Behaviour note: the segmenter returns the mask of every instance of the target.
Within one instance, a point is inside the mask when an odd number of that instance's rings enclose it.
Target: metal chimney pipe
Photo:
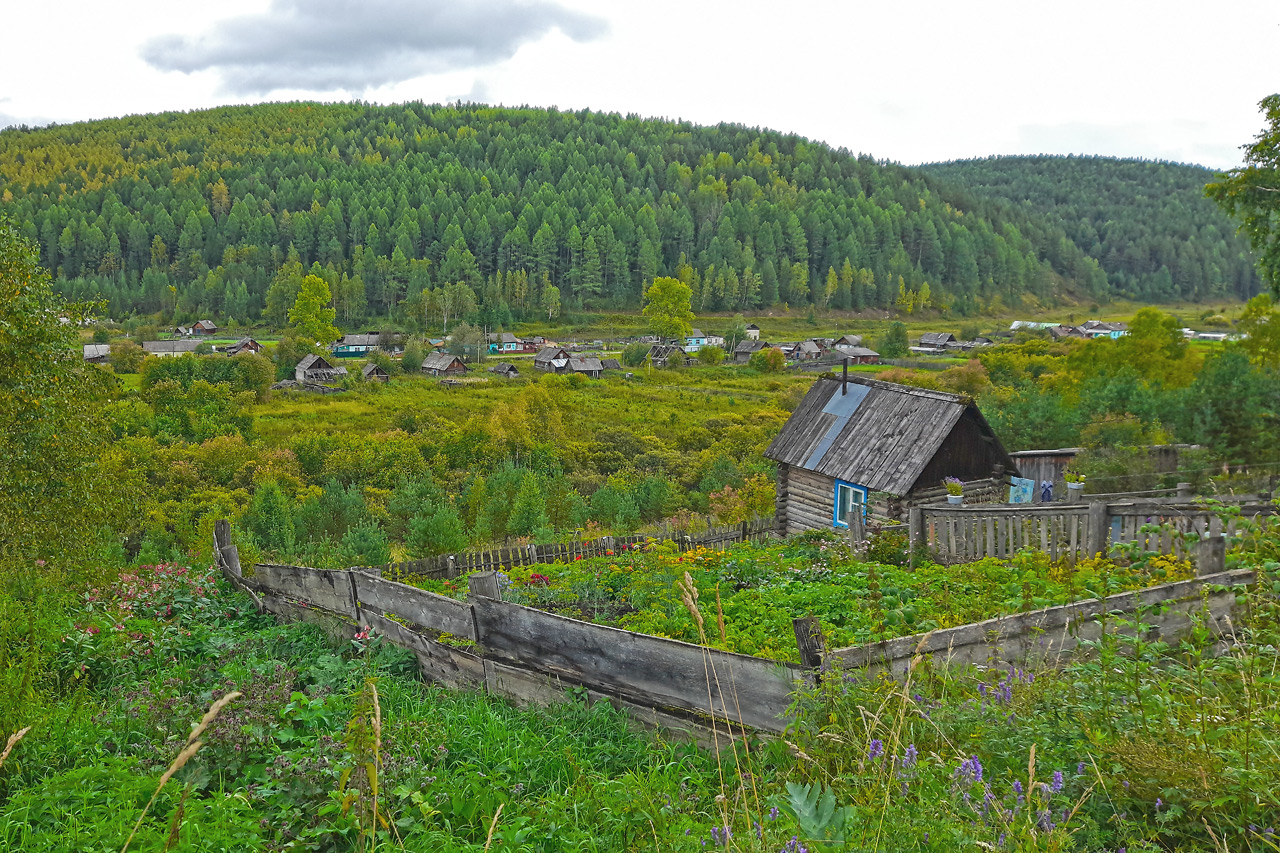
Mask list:
[[[841,392],[842,396],[847,394],[848,370],[849,359],[847,356],[842,359],[842,385]]]

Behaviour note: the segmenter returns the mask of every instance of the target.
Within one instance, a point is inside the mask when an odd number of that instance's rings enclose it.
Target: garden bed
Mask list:
[[[595,558],[512,569],[500,578],[504,599],[587,621],[778,660],[799,661],[792,620],[813,615],[821,621],[830,648],[858,645],[1146,587],[1192,577],[1190,564],[1167,557],[1148,557],[1125,566],[1105,559],[1053,564],[1043,555],[1028,551],[1005,560],[990,558],[967,564],[943,566],[927,561],[910,570],[901,536],[879,536],[865,558],[856,558],[839,535],[815,530],[781,545],[734,545],[724,550],[701,549],[680,553],[668,543],[655,543]],[[422,588],[459,598],[466,596],[466,577],[449,580],[408,579]],[[701,630],[680,588],[686,574],[699,591],[696,606],[703,618]]]

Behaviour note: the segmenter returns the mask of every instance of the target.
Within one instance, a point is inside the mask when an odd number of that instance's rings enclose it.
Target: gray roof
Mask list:
[[[509,374],[513,373],[518,374],[518,368],[510,363],[502,362],[488,368],[488,372],[496,373]]]
[[[145,351],[151,354],[174,353],[193,353],[204,342],[196,340],[172,340],[170,341],[147,341],[142,344]]]
[[[245,337],[233,344],[229,345],[225,348],[225,352],[229,355],[237,354],[250,345],[261,347],[255,340],[249,337]]]
[[[1017,469],[975,406],[959,396],[850,375],[846,394],[842,395],[840,379],[818,379],[765,452],[766,458],[898,496],[908,493],[962,416],[970,409],[982,433],[991,439],[995,453],[1011,472]]]
[[[332,366],[324,359],[320,356],[315,354],[308,354],[298,363],[297,368],[305,370],[318,369],[332,369]]]
[[[375,363],[369,362],[364,365],[362,369],[362,375],[366,378],[374,374],[381,375],[387,375],[385,370]]]
[[[375,347],[379,346],[380,334],[376,333],[369,334],[351,334],[345,335],[338,340],[335,346],[370,346]]]
[[[567,350],[562,347],[544,347],[535,355],[535,361],[548,361],[557,358],[562,358],[567,356]]]
[[[862,345],[863,341],[862,335],[848,334],[840,337],[834,342],[834,346],[840,347],[845,346],[850,346],[857,347]]]
[[[622,369],[622,366],[620,362],[617,358],[602,358],[601,362],[603,369]]]
[[[422,370],[444,370],[451,366],[454,361],[458,361],[463,364],[465,370],[465,363],[462,363],[460,357],[444,352],[432,352],[425,357],[422,366]]]
[[[951,333],[925,333],[921,335],[920,342],[921,346],[942,346],[956,339]]]
[[[85,360],[97,358],[102,358],[109,357],[110,353],[110,344],[85,344],[83,347],[83,357]]]
[[[604,369],[600,359],[598,358],[574,358],[569,360],[568,366],[571,371],[578,372],[598,372]]]
[[[746,339],[738,343],[735,349],[735,353],[743,352],[752,353],[769,347],[772,345],[766,341]]]
[[[701,338],[706,337],[701,330],[697,328],[693,328],[687,337],[694,338]]]
[[[869,348],[859,346],[855,347],[846,347],[842,349],[842,354],[852,357],[878,357],[879,353]]]

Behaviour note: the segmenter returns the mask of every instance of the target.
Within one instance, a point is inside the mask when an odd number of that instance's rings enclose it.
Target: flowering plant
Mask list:
[[[953,477],[947,477],[943,479],[942,484],[949,495],[962,495],[964,483],[960,479]]]
[[[1063,475],[1066,482],[1070,484],[1083,484],[1085,481],[1085,475],[1077,471],[1070,469],[1065,470]]]

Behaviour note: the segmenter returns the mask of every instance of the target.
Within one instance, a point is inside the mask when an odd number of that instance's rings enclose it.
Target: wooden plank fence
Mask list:
[[[479,571],[506,570],[515,567],[562,562],[616,554],[651,541],[672,541],[681,552],[700,547],[714,547],[746,541],[764,542],[776,535],[774,519],[770,516],[725,526],[710,526],[701,532],[691,533],[665,525],[646,533],[618,537],[608,536],[590,540],[493,548],[410,561],[398,562],[359,569],[391,580],[402,580],[413,576],[431,579],[453,578]]]
[[[256,565],[252,576],[243,576],[227,520],[218,520],[214,529],[214,557],[223,575],[253,598],[259,609],[293,619],[326,620],[333,632],[349,637],[363,624],[416,656],[424,677],[451,688],[480,689],[521,702],[551,703],[563,699],[568,689],[584,690],[590,701],[609,701],[642,722],[687,732],[706,746],[746,735],[748,729],[774,734],[785,732],[792,694],[833,665],[891,672],[899,678],[914,657],[923,654],[951,664],[1051,663],[1077,646],[1080,639],[1096,637],[1111,616],[1151,610],[1160,636],[1173,641],[1192,626],[1191,610],[1206,607],[1217,632],[1231,631],[1236,586],[1254,582],[1249,571],[1221,574],[994,620],[861,647],[825,651],[820,624],[808,617],[794,622],[804,666],[753,657],[590,623],[503,601],[494,572],[471,574],[469,601],[449,599],[360,569],[329,571],[296,566]],[[986,536],[990,528],[971,519],[963,529]]]
[[[1021,550],[1037,550],[1054,560],[1065,559],[1072,562],[1106,552],[1111,546],[1137,544],[1142,550],[1172,555],[1182,559],[1203,559],[1209,551],[1222,551],[1213,541],[1235,534],[1236,521],[1229,519],[1225,526],[1214,508],[1194,498],[1170,498],[1159,500],[1092,501],[1088,503],[965,506],[933,505],[912,508],[908,531],[913,547],[922,547],[943,562],[967,562],[987,557],[1006,558]],[[1246,495],[1232,500],[1229,505],[1245,517],[1272,514],[1277,510],[1267,496]],[[1201,574],[1221,571],[1222,565],[1201,565]]]

